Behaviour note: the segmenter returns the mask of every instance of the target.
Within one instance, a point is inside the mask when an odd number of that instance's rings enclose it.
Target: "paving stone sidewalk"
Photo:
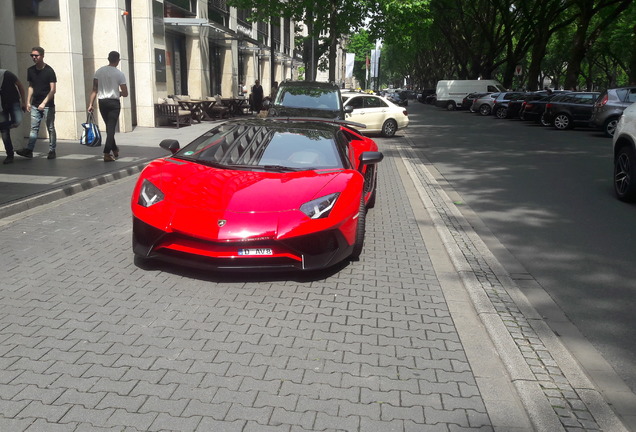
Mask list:
[[[420,196],[430,214],[458,272],[493,340],[537,430],[594,431],[626,431],[624,426],[558,339],[523,296],[514,282],[470,226],[440,186],[426,166],[426,157],[409,138],[405,139],[398,148],[411,176],[417,184]]]
[[[0,223],[0,431],[348,431],[435,431],[624,430],[602,399],[523,299],[512,282],[435,181],[409,137],[381,141],[386,157],[382,163],[377,205],[368,215],[366,244],[361,260],[330,272],[303,276],[293,275],[258,277],[239,275],[218,276],[171,267],[140,269],[132,262],[129,199],[136,169],[53,204],[28,210]],[[475,304],[458,313],[442,273],[455,274]],[[493,366],[487,377],[474,361],[479,356]],[[453,271],[436,267],[449,254]],[[504,362],[486,356],[491,344]],[[516,391],[494,384],[498,375]],[[509,400],[502,403],[498,410],[496,392]],[[490,337],[479,332],[480,325],[489,331]],[[475,322],[463,316],[475,313]]]
[[[28,214],[0,227],[2,266],[0,289],[0,431],[172,430],[229,431],[410,431],[495,430],[447,305],[396,166],[397,160],[389,155],[383,163],[378,206],[369,213],[367,244],[362,259],[336,271],[311,277],[259,278],[212,276],[175,268],[141,270],[132,263],[128,201],[134,178],[126,179],[103,185]]]

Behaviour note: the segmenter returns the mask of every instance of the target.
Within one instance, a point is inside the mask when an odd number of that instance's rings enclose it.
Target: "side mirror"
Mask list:
[[[268,110],[271,105],[271,99],[269,98],[265,98],[262,103],[262,109],[264,110]]]
[[[178,140],[173,139],[165,139],[160,142],[160,147],[164,149],[168,150],[173,154],[174,154],[180,149],[180,145]]]
[[[359,158],[360,165],[358,170],[361,170],[363,166],[373,164],[377,164],[383,160],[383,153],[379,152],[372,151],[368,151],[362,153]]]
[[[344,109],[345,114],[349,114],[353,112],[354,108],[354,107],[350,105],[346,105],[345,104]]]

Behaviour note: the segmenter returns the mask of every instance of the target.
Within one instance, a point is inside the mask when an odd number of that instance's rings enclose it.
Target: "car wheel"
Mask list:
[[[155,260],[151,258],[144,257],[140,255],[135,254],[133,259],[134,265],[142,269],[146,270],[154,268],[155,262]]]
[[[361,200],[358,216],[358,222],[356,230],[356,239],[354,245],[353,250],[350,257],[352,261],[357,261],[362,253],[365,235],[366,227],[366,209],[364,201],[364,197]]]
[[[609,118],[604,124],[603,130],[605,135],[608,137],[612,138],[614,135],[618,122],[618,118]]]
[[[572,126],[572,121],[569,115],[565,114],[559,114],[554,117],[553,125],[554,124],[555,129],[563,130],[570,129]]]
[[[620,149],[615,157],[614,166],[614,187],[617,198],[622,201],[629,202],[636,200],[636,154],[633,148],[625,146]]]
[[[393,137],[395,134],[397,130],[397,123],[396,121],[392,119],[387,119],[384,123],[382,127],[382,135],[386,137]]]
[[[446,106],[446,109],[449,111],[454,111],[456,108],[455,102],[453,101],[449,101]]]
[[[486,116],[490,115],[491,111],[491,107],[487,104],[484,104],[479,107],[479,112],[482,116]]]
[[[495,112],[495,116],[499,119],[505,119],[507,116],[507,109],[503,107],[498,107]]]
[[[552,123],[546,118],[545,114],[542,114],[539,120],[539,123],[543,126],[547,127],[552,125]]]
[[[376,201],[377,183],[374,187],[366,206],[367,209],[370,209],[375,207]]]

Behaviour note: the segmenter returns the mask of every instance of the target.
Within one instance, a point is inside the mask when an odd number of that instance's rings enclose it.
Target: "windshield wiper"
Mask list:
[[[258,167],[260,167],[264,169],[269,171],[282,172],[293,172],[297,171],[306,170],[306,169],[287,167],[289,166],[275,165],[258,165]]]
[[[225,169],[230,168],[226,165],[222,164],[218,162],[202,159],[186,159],[188,160],[208,166],[216,168]]]

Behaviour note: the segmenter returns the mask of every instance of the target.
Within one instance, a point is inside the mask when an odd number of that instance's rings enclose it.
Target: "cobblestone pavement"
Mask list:
[[[417,144],[408,139],[399,149],[411,175],[420,186],[421,197],[441,233],[455,266],[469,291],[494,340],[513,340],[516,350],[501,345],[499,351],[531,415],[535,417],[534,423],[551,430],[563,429],[571,431],[626,430],[609,408],[593,385],[584,375],[571,356],[564,349],[552,332],[521,295],[510,277],[471,228],[422,162],[426,160],[426,156],[417,150]],[[546,410],[549,405],[553,413]]]
[[[621,430],[598,395],[563,352],[490,255],[431,176],[416,149],[407,137],[380,141],[386,156],[382,163],[377,205],[368,215],[366,244],[361,260],[326,273],[266,276],[213,275],[175,267],[139,268],[132,261],[129,199],[135,178],[117,180],[0,222],[0,367],[0,431],[325,431],[530,431],[528,418],[497,407],[493,393],[522,400],[535,430]],[[490,335],[471,340],[464,313],[451,312],[455,294],[446,291],[445,272],[433,265],[446,257],[446,250],[479,315]],[[491,376],[500,376],[519,392],[510,396],[502,386],[494,386],[473,361],[494,342],[506,368],[490,358]],[[440,234],[423,237],[428,227]]]
[[[0,228],[2,265],[0,333],[0,431],[70,430],[339,431],[400,431],[493,430],[481,396],[399,177],[395,175],[395,161],[389,157],[383,163],[377,206],[369,213],[367,243],[362,259],[335,272],[298,278],[248,279],[235,276],[214,277],[177,268],[143,270],[133,265],[130,247],[130,213],[128,204],[133,178],[104,185],[29,214]]]

